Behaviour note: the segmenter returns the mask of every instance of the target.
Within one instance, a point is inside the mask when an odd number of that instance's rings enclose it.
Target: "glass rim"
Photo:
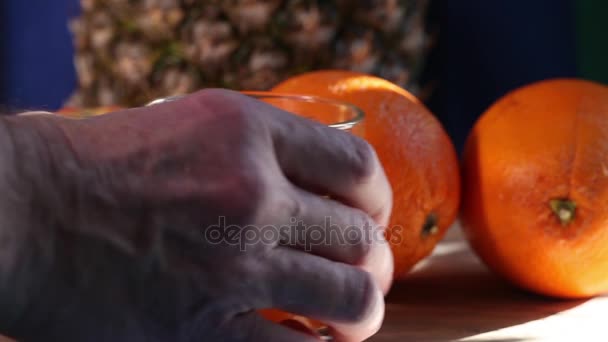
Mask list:
[[[268,98],[269,99],[285,99],[310,103],[321,103],[331,105],[347,107],[353,112],[353,117],[346,120],[334,123],[328,124],[328,126],[342,130],[349,130],[363,121],[365,117],[365,112],[357,106],[348,102],[311,95],[304,95],[285,93],[278,93],[267,91],[240,91],[240,93],[258,99]],[[157,99],[150,102],[145,106],[150,106],[162,103],[175,101],[188,95],[177,95]]]

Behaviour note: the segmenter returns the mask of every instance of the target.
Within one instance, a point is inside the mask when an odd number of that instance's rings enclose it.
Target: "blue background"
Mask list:
[[[427,76],[441,79],[440,86],[430,103],[431,108],[439,117],[460,147],[470,127],[479,114],[495,99],[515,87],[536,80],[561,76],[573,76],[577,75],[574,18],[571,0],[521,0],[499,1],[475,0],[436,0],[433,6],[432,17],[441,22],[443,29],[439,46],[431,58]],[[1,32],[3,48],[1,58],[0,103],[10,110],[41,108],[57,110],[68,97],[76,85],[72,61],[72,45],[67,25],[68,17],[78,14],[78,0],[0,0],[2,23]]]
[[[2,50],[2,61],[0,72],[2,91],[0,95],[0,103],[13,110],[38,108],[51,109],[57,109],[71,93],[76,84],[72,60],[73,50],[70,36],[67,25],[68,17],[76,15],[78,11],[78,0],[0,0],[3,27],[1,32]]]
[[[440,119],[457,145],[460,150],[468,133],[477,118],[495,100],[509,91],[528,83],[548,78],[577,76],[576,30],[574,0],[519,0],[499,1],[477,0],[436,0],[433,9],[434,20],[438,20],[443,28],[438,49],[434,52],[430,62],[429,77],[440,80],[439,87],[430,102],[430,108]]]

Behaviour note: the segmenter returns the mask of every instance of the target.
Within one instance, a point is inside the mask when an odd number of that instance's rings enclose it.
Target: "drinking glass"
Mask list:
[[[267,103],[288,112],[311,119],[337,129],[348,131],[354,134],[362,137],[364,133],[364,114],[362,110],[354,105],[346,102],[308,95],[286,94],[261,91],[242,91],[241,93]],[[186,95],[180,95],[154,100],[147,105],[149,106],[161,103],[171,102],[184,97]]]

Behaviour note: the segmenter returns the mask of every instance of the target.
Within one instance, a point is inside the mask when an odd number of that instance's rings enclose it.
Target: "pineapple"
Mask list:
[[[75,64],[80,85],[68,104],[81,107],[116,105],[137,106],[156,98],[188,93],[204,87],[221,87],[239,90],[265,90],[291,75],[311,70],[335,68],[359,71],[377,75],[416,92],[418,75],[431,41],[425,27],[425,18],[429,0],[157,0],[81,0],[83,14],[70,23],[76,51]]]

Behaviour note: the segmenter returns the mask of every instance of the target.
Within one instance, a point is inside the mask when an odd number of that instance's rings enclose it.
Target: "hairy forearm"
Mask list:
[[[36,295],[41,285],[40,280],[45,278],[44,272],[50,268],[42,260],[51,260],[43,255],[52,251],[51,240],[43,230],[45,222],[48,216],[40,205],[41,195],[39,186],[51,156],[45,154],[47,142],[31,118],[0,117],[0,333],[13,334],[32,299]]]
[[[19,193],[17,183],[20,183],[16,168],[17,151],[13,139],[11,126],[7,118],[0,118],[0,191],[1,195],[0,200],[0,332],[7,333],[15,323],[26,304],[17,292],[19,280],[19,272],[21,255],[25,247],[26,228],[18,219],[20,213],[26,209],[27,203],[20,204],[23,199],[23,194]]]

